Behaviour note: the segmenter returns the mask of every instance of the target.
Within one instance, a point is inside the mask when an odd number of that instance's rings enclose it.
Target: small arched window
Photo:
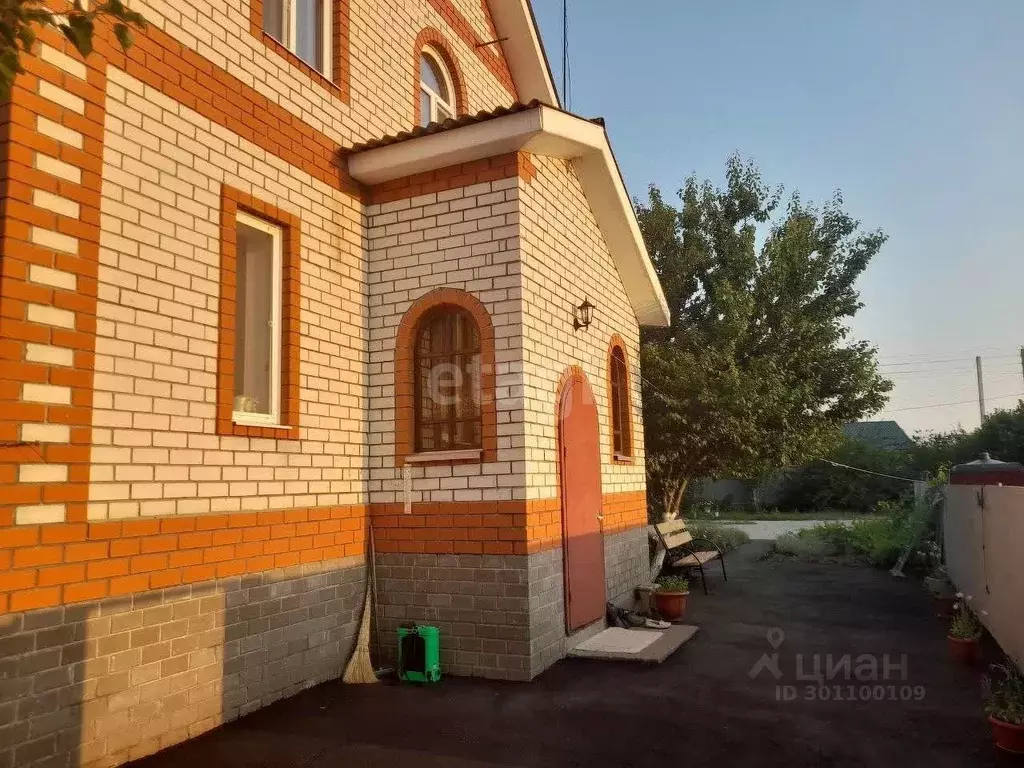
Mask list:
[[[610,363],[610,401],[612,428],[613,451],[614,457],[624,459],[632,456],[631,430],[632,422],[630,411],[630,404],[627,367],[624,349],[618,344],[612,347]]]
[[[415,339],[415,448],[417,452],[466,450],[482,448],[481,369],[481,340],[479,328],[470,312],[457,306],[445,305],[431,311],[420,321]]]
[[[420,54],[420,122],[423,127],[433,122],[442,122],[455,116],[456,110],[455,90],[452,77],[440,54],[428,46]]]

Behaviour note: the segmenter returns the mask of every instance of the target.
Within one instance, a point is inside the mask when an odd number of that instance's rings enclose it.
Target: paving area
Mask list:
[[[825,521],[819,520],[762,520],[742,523],[722,523],[726,525],[737,528],[746,532],[752,540],[773,540],[783,533],[796,532],[813,527]],[[827,521],[831,522],[849,522],[847,521]]]
[[[692,593],[687,621],[701,626],[699,634],[660,666],[567,659],[531,683],[504,683],[452,678],[435,687],[322,685],[136,764],[140,768],[203,766],[325,767],[330,766],[665,766],[826,766],[959,768],[1010,764],[995,755],[982,714],[978,673],[947,661],[944,624],[934,616],[919,584],[893,581],[886,573],[862,568],[758,560],[767,545],[756,541],[729,556],[729,582],[713,577],[711,595]],[[816,667],[838,674],[822,688],[805,679]],[[851,666],[867,680],[846,679],[843,658],[849,653]]]

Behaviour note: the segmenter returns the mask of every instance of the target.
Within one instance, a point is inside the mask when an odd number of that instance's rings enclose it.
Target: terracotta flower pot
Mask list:
[[[997,747],[1007,752],[1015,754],[1024,754],[1024,725],[1017,725],[1004,722],[989,715],[988,719],[992,726],[994,741]]]
[[[680,621],[685,613],[687,602],[688,592],[655,591],[654,596],[655,609],[666,621]]]
[[[950,657],[953,661],[967,665],[972,665],[977,664],[980,660],[980,644],[978,638],[963,639],[947,636]]]
[[[944,618],[948,618],[952,616],[954,612],[954,606],[956,602],[956,597],[935,596],[933,601],[934,605],[935,615]]]

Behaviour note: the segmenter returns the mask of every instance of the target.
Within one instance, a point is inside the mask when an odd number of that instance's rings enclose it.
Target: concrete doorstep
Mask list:
[[[647,663],[660,664],[697,633],[698,627],[690,625],[675,625],[663,630],[644,628],[627,629],[615,627],[606,629],[597,635],[575,647],[568,655],[572,657],[607,660],[635,661]]]

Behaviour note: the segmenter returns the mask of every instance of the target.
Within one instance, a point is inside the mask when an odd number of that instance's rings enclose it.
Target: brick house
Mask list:
[[[603,622],[605,600],[626,600],[647,574],[645,479],[637,361],[639,325],[666,325],[669,315],[602,124],[560,110],[528,0],[332,0],[328,2],[151,0],[133,4],[150,22],[126,53],[100,28],[94,54],[84,61],[55,35],[43,35],[2,114],[3,253],[0,327],[0,765],[114,765],[140,757],[340,674],[353,646],[363,599],[369,524],[375,534],[384,638],[407,620],[440,626],[446,673],[530,680]],[[580,324],[583,303],[593,306],[592,323]]]

